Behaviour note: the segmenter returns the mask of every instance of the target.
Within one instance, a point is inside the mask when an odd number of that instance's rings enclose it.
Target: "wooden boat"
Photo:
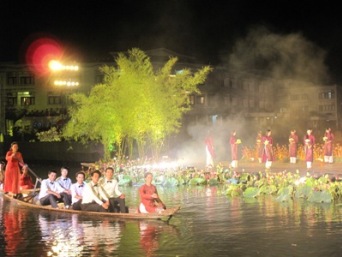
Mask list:
[[[38,209],[53,212],[66,213],[84,215],[100,217],[111,217],[115,219],[126,219],[149,220],[147,219],[154,220],[159,220],[168,221],[180,210],[180,206],[169,208],[165,210],[160,213],[139,213],[137,208],[130,208],[128,213],[99,212],[92,212],[76,210],[69,209],[65,209],[63,203],[59,203],[59,208],[53,208],[50,206],[44,206],[33,203],[32,198],[25,197],[22,199],[16,199],[6,194],[3,194],[5,200],[11,201],[19,205],[24,207]],[[27,201],[22,200],[26,198]]]

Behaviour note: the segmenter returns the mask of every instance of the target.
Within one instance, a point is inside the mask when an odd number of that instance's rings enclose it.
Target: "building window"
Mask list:
[[[13,107],[17,105],[17,99],[16,97],[8,96],[7,99],[6,103],[7,107]]]
[[[20,77],[20,84],[23,85],[33,85],[34,83],[34,78],[31,76],[22,76],[24,77]]]
[[[302,94],[301,97],[302,100],[307,100],[308,99],[308,95],[306,94]]]
[[[17,83],[17,77],[11,76],[12,77],[7,77],[7,84],[10,85],[16,85]]]
[[[30,96],[28,97],[21,97],[21,106],[26,106],[35,105],[35,97]]]
[[[189,97],[189,101],[191,105],[194,105],[195,103],[195,96],[194,95],[190,95]]]
[[[319,96],[320,99],[333,99],[335,98],[335,94],[334,90],[330,90],[332,91],[324,92],[320,93]]]
[[[205,97],[203,96],[199,96],[199,104],[204,105],[205,103]]]
[[[301,110],[302,108],[302,112],[308,112],[309,108],[308,106],[302,106]]]
[[[48,96],[48,104],[51,105],[60,105],[61,103],[61,96]]]
[[[291,95],[290,98],[290,100],[297,101],[295,100],[299,100],[299,96],[297,95]]]
[[[226,105],[230,105],[232,99],[231,95],[228,95],[224,96],[223,100],[224,98],[224,104]]]
[[[320,112],[335,111],[335,105],[321,105],[319,106],[319,110]]]

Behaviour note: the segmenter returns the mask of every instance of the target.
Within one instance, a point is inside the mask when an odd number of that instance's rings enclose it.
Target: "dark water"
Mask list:
[[[342,204],[311,204],[298,200],[286,203],[278,203],[271,197],[250,200],[226,197],[224,193],[224,186],[214,187],[194,186],[171,188],[158,188],[160,194],[168,206],[181,205],[183,209],[167,223],[160,221],[113,220],[108,218],[88,217],[78,215],[62,214],[26,209],[6,201],[0,195],[0,256],[160,256],[201,256],[205,257],[214,256],[261,256],[265,257],[272,256],[342,256]],[[137,205],[137,187],[125,187],[121,190],[126,194],[128,205],[132,206]]]

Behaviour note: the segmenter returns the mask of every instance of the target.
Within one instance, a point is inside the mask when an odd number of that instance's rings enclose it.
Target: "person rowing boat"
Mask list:
[[[145,184],[140,187],[139,189],[139,193],[141,201],[141,202],[139,206],[139,211],[142,213],[155,213],[153,212],[160,213],[167,208],[166,207],[159,197],[158,193],[156,188],[152,183],[153,176],[151,172],[147,172],[145,175]]]

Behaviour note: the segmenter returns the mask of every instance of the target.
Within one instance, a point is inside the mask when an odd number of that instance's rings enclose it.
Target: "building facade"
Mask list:
[[[304,129],[309,126],[317,129],[329,126],[338,129],[341,125],[341,89],[336,85],[314,85],[296,81],[282,80],[275,80],[254,72],[246,73],[231,72],[223,66],[215,66],[204,85],[200,85],[201,94],[188,96],[193,109],[184,115],[184,124],[206,123],[211,124],[229,119],[243,119],[255,130],[274,127],[281,131],[284,129],[284,133],[294,127],[300,127]],[[68,96],[76,92],[89,93],[94,85],[101,82],[103,77],[98,68],[105,64],[114,65],[114,57],[112,62],[79,63],[77,69],[53,71],[41,76],[36,75],[30,66],[11,64],[0,64],[0,116],[0,132],[6,136],[21,135],[63,126],[67,119]],[[196,70],[202,66],[194,58],[178,54],[166,49],[161,48],[144,52],[150,57],[153,64],[156,68],[164,64],[170,56],[176,56],[180,59],[175,69],[175,73],[186,67]]]

